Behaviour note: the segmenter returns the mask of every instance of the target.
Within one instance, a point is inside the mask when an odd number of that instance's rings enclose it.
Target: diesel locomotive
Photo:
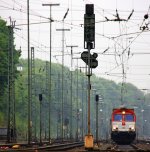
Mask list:
[[[121,108],[116,108],[118,109],[113,109],[111,117],[111,139],[117,143],[120,144],[129,144],[133,142],[135,140],[136,136],[136,116],[134,110],[135,109]]]

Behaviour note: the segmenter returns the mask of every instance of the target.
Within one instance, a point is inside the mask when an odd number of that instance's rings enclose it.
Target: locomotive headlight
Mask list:
[[[118,125],[113,125],[113,130],[118,130]]]
[[[133,125],[131,128],[133,131],[135,129]]]
[[[122,111],[122,114],[125,114],[125,111]]]
[[[129,130],[135,130],[135,126],[134,125],[130,125],[129,128]]]

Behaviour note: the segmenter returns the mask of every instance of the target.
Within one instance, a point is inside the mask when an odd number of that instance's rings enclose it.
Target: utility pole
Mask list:
[[[63,95],[64,91],[63,93],[64,85],[64,43],[65,39],[64,41],[65,31],[70,31],[70,29],[64,29],[64,21],[68,13],[69,9],[68,9],[64,16],[62,22],[63,20],[63,28],[61,29],[55,29],[58,31],[62,31],[62,119],[61,130],[62,128],[61,134],[62,140],[63,142],[64,133],[63,129],[64,117],[64,110],[63,112],[64,107],[63,109],[64,103]]]
[[[39,98],[40,106],[40,144],[42,144],[42,94],[39,94]]]
[[[30,56],[30,30],[29,23],[30,25],[29,20],[30,22],[29,17],[29,0],[27,0],[27,40],[28,44],[27,42],[28,54],[28,144],[31,144],[31,71]]]
[[[54,6],[58,6],[61,4],[42,4],[42,6],[49,6],[50,8],[50,19],[49,17],[50,23],[50,71],[49,75],[50,73],[49,82],[49,142],[51,142],[51,45],[52,33],[51,29],[52,31],[52,21],[53,23],[51,12],[51,7]]]
[[[91,86],[90,79],[91,73],[90,66],[88,66],[88,75],[87,73],[88,79],[88,134],[90,135],[91,134],[90,125],[90,98],[91,92],[90,94],[91,90],[90,92],[91,88]],[[89,43],[88,46],[88,53],[89,51],[88,56],[88,65],[90,65],[90,52],[91,48]]]
[[[46,105],[48,105],[46,109],[47,109],[46,113],[50,113],[49,112],[49,100],[48,102],[49,96],[48,97],[49,93],[49,69],[50,71],[49,67],[49,63],[50,62],[46,61],[46,98],[47,96],[46,101]],[[49,122],[47,125],[47,120],[45,120],[46,129],[45,133],[46,139],[47,137],[47,132],[49,129]],[[46,119],[50,120],[48,118],[49,118],[49,114],[47,118],[47,114],[46,115]]]
[[[84,128],[83,121],[83,116],[84,110],[83,106],[84,96],[84,77],[82,80],[82,128],[81,126],[82,130],[82,141],[83,139]]]
[[[35,101],[36,103],[35,96],[35,58],[34,47],[31,47],[31,116],[32,126],[31,131],[32,137],[33,135],[35,140],[36,138],[36,126],[37,128],[36,123],[36,105]]]
[[[79,132],[78,134],[79,126],[79,111],[78,98],[78,58],[77,61],[77,139],[76,139],[78,142],[78,136]]]
[[[13,30],[15,26],[15,22],[14,21],[12,22],[10,17],[10,26],[8,26],[9,32],[9,41],[8,60],[8,90],[9,94],[8,99],[8,116],[7,133],[7,141],[8,143],[12,142],[16,142],[16,125],[15,108],[15,87],[14,70],[14,47],[13,34]]]
[[[78,59],[81,59],[79,58],[74,58],[72,59],[77,59],[77,83],[76,96],[77,96],[76,99],[76,104],[77,112],[76,110],[77,119],[76,117],[77,121],[77,126],[76,135],[76,139],[78,142],[78,137],[79,123],[79,112],[78,99]]]
[[[57,138],[58,140],[61,136],[61,114],[60,110],[61,108],[59,104],[58,106],[58,110],[57,108],[58,112],[58,113],[57,117],[58,115],[57,122]],[[57,99],[58,103],[62,102],[60,100],[61,95],[60,97],[60,75],[58,72],[58,78],[57,82],[58,80],[57,87]]]
[[[99,99],[99,95],[95,94],[96,108],[96,142],[98,145],[98,105]]]
[[[73,48],[75,47],[79,47],[76,45],[71,45],[66,47],[70,47],[71,49],[71,68],[70,66],[71,70],[70,69],[71,77],[71,85],[70,83],[71,87],[70,90],[71,88],[71,95],[70,93],[71,97],[70,95],[71,102],[70,100],[71,103],[71,107],[70,112],[71,112],[70,119],[70,139],[72,139],[72,126],[73,112],[72,106],[73,104],[72,91],[72,83],[73,79],[72,74],[73,64],[72,59],[73,61]]]

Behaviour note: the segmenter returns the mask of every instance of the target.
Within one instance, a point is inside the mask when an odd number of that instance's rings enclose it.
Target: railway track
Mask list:
[[[24,152],[41,152],[45,151],[43,152],[52,151],[64,151],[73,149],[78,147],[82,147],[84,144],[84,142],[74,142],[72,143],[59,144],[51,145],[46,145],[34,148],[34,147],[29,148],[25,147],[22,147],[14,149],[11,148],[3,150],[0,150],[2,152],[12,152],[10,151],[14,152],[12,151],[16,152],[19,151],[19,152],[23,151]]]
[[[146,150],[140,148],[136,145],[134,144],[130,144],[132,145],[115,145],[114,148],[111,149],[115,151],[119,152],[117,151],[122,152],[126,152],[133,151],[135,152],[138,151],[136,152],[140,151],[141,152]]]
[[[24,152],[40,152],[57,151],[61,152],[64,151],[69,151],[73,152],[84,151],[89,151],[84,148],[84,142],[72,142],[66,141],[62,143],[61,142],[57,142],[50,145],[49,145],[46,143],[42,145],[36,145],[38,144],[32,145],[31,144],[29,148],[29,145],[22,144],[17,148],[13,149],[15,148],[10,147],[7,149],[0,149],[0,152],[12,152],[12,151],[16,152],[20,151],[19,152],[23,151]],[[135,151],[139,152],[140,150],[140,152],[144,151],[145,152],[150,150],[150,145],[145,143],[143,143],[139,144],[139,143],[128,145],[118,145],[115,143],[102,142],[97,145],[95,144],[93,148],[94,149],[91,149],[92,152],[96,151],[105,152],[137,152]]]
[[[72,149],[79,147],[82,147],[84,144],[84,142],[76,142],[72,143],[68,143],[56,145],[44,147],[45,150],[48,151],[64,151]],[[43,150],[43,148],[38,148],[38,150]]]

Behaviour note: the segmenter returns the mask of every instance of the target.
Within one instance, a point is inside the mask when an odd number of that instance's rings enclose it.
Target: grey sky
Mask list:
[[[150,37],[149,31],[141,32],[140,27],[145,25],[145,23],[149,23],[149,18],[143,22],[144,16],[147,12],[150,16],[150,12],[149,8],[150,4],[150,0],[56,0],[51,0],[50,3],[60,3],[60,6],[52,7],[52,18],[56,21],[52,23],[52,61],[57,63],[61,63],[61,56],[62,47],[62,36],[61,32],[56,31],[56,29],[62,28],[62,18],[69,7],[69,11],[64,23],[65,23],[65,28],[68,28],[72,31],[68,32],[65,32],[65,54],[71,53],[70,52],[70,48],[66,48],[66,45],[78,45],[78,48],[74,48],[74,57],[80,57],[80,52],[85,51],[83,47],[83,37],[84,33],[83,26],[80,26],[84,23],[85,3],[94,3],[96,22],[96,36],[95,49],[91,51],[99,54],[98,58],[99,66],[92,71],[98,76],[103,77],[118,82],[122,82],[123,78],[122,77],[122,67],[124,65],[125,77],[124,81],[132,83],[141,89],[150,89],[149,85],[150,83],[150,45],[149,41]],[[38,23],[30,25],[31,36],[30,34],[31,42],[31,46],[35,46],[35,57],[40,58],[44,60],[49,60],[49,19],[45,19],[49,17],[49,7],[43,7],[42,4],[45,3],[49,3],[49,1],[43,0],[30,0],[30,8],[31,10],[30,23]],[[27,58],[27,38],[26,34],[27,32],[26,19],[26,0],[0,0],[0,14],[2,18],[6,20],[9,25],[9,16],[11,16],[12,20],[16,20],[16,27],[20,28],[20,30],[15,30],[15,43],[18,49],[21,45],[22,51],[22,57]],[[119,16],[123,19],[127,19],[131,12],[134,10],[133,14],[129,20],[125,22],[114,22],[110,21],[106,22],[106,18],[111,19],[115,19],[116,11],[117,9]],[[70,55],[65,55],[65,65],[70,66]],[[79,61],[80,67],[85,65],[83,61]],[[73,68],[76,68],[76,60],[74,60]],[[106,49],[108,49],[106,53],[102,54]],[[122,56],[122,52],[125,52]]]

